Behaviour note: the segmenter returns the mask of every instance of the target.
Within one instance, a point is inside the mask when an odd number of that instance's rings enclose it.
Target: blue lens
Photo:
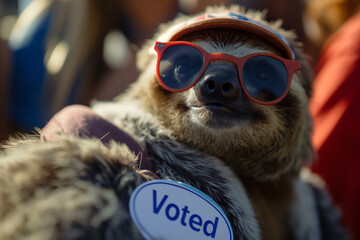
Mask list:
[[[186,88],[195,82],[199,76],[204,62],[202,53],[200,51],[193,47],[185,45],[175,45],[166,49],[162,56],[159,66],[159,71],[161,79],[165,85],[171,88],[176,89],[182,89]]]
[[[274,58],[267,56],[256,56],[249,59],[245,64],[243,70],[243,80],[245,87],[251,96],[258,100],[265,102],[269,102],[277,99],[282,96],[285,91],[287,87],[288,81],[288,75],[287,70],[284,64],[280,61]]]

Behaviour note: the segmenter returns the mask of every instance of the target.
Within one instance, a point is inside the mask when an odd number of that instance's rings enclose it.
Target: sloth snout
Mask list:
[[[238,78],[236,70],[224,68],[219,70],[218,67],[216,70],[208,69],[204,74],[198,83],[195,87],[195,91],[198,97],[207,99],[218,100],[229,100],[233,99],[238,98],[241,91],[241,87]]]

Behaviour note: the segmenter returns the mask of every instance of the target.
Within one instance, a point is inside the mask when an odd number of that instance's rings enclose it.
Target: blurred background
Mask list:
[[[239,4],[251,9],[268,10],[267,20],[283,19],[283,28],[294,30],[303,46],[315,73],[315,80],[313,99],[310,104],[311,110],[314,117],[314,142],[318,156],[312,169],[323,176],[335,201],[344,212],[344,221],[355,240],[360,238],[360,161],[357,157],[356,151],[360,143],[360,110],[358,93],[360,89],[360,35],[359,0],[169,0],[4,0],[0,1],[0,142],[17,132],[26,133],[33,133],[35,127],[42,129],[55,113],[67,105],[78,103],[88,105],[92,99],[110,100],[125,90],[138,76],[135,61],[136,52],[147,39],[151,38],[160,23],[171,20],[178,14],[193,14],[204,10],[208,4]]]
[[[295,29],[301,42],[306,42],[302,20],[303,1],[299,0],[288,1],[284,0],[269,1],[259,0],[130,0],[0,0],[1,64],[1,93],[3,114],[1,128],[0,140],[6,139],[8,135],[17,132],[32,132],[35,127],[42,128],[56,112],[67,105],[77,103],[88,105],[92,99],[105,100],[110,100],[126,89],[129,83],[133,82],[138,74],[135,65],[135,54],[145,40],[151,38],[160,23],[171,20],[178,14],[193,14],[204,10],[207,5],[220,4],[240,4],[253,9],[269,9],[268,18],[273,21],[279,18],[287,19],[284,23],[284,27],[288,29]]]

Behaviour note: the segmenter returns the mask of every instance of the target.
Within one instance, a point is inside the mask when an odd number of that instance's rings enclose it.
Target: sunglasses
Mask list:
[[[161,86],[167,90],[173,92],[180,92],[188,90],[196,84],[201,78],[210,62],[217,60],[223,60],[231,62],[237,66],[239,81],[246,95],[253,101],[259,104],[266,105],[276,104],[282,100],[287,94],[290,87],[292,76],[296,70],[300,70],[301,65],[300,62],[292,61],[272,54],[264,53],[257,53],[248,55],[240,58],[224,53],[209,53],[197,45],[190,42],[180,41],[172,42],[156,42],[154,47],[158,55],[157,62],[156,72],[158,80]]]

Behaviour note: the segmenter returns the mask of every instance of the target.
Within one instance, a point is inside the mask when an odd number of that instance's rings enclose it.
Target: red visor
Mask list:
[[[174,41],[187,34],[196,31],[205,29],[216,28],[223,28],[239,30],[248,32],[256,35],[267,40],[282,51],[288,59],[292,60],[296,59],[294,53],[290,46],[290,45],[286,38],[276,31],[271,28],[249,18],[239,13],[236,13],[227,11],[224,12],[208,14],[185,21],[175,25],[172,27],[158,38],[157,41],[164,42]]]

